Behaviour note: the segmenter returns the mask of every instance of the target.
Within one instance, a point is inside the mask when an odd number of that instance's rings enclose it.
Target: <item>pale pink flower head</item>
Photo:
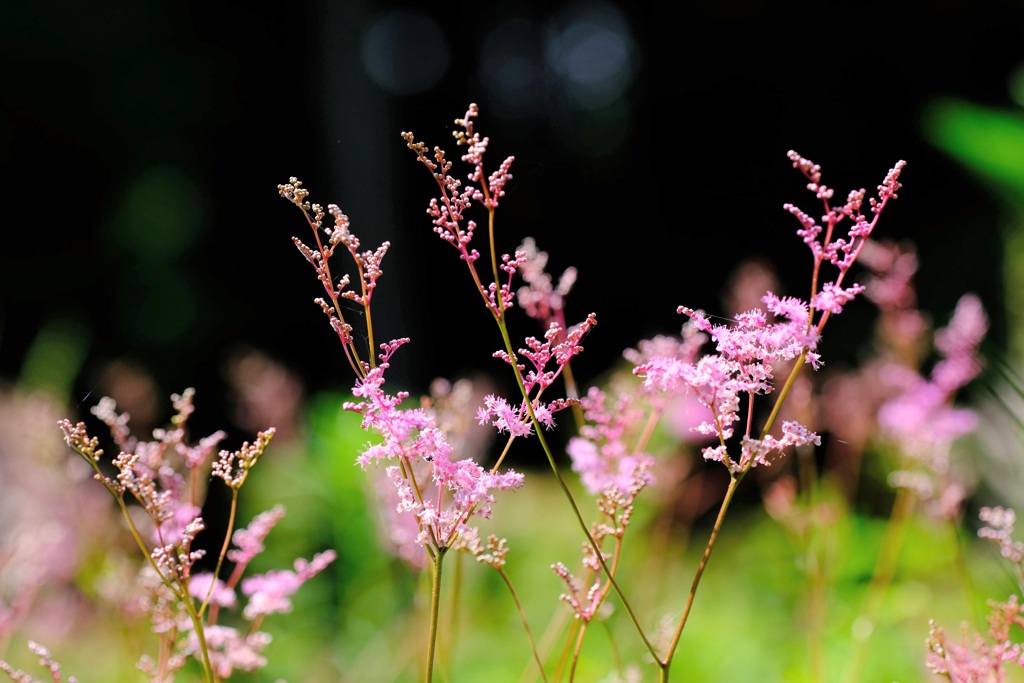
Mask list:
[[[222,679],[230,678],[236,670],[249,672],[258,670],[266,666],[268,660],[261,654],[271,641],[271,636],[264,632],[256,631],[243,635],[233,628],[219,625],[209,625],[204,628],[204,634],[212,666],[217,676]],[[200,646],[195,632],[191,631],[189,635],[188,651],[199,656]]]
[[[285,507],[279,504],[269,510],[256,515],[246,528],[237,529],[232,536],[232,542],[235,548],[229,550],[227,555],[228,559],[237,564],[248,564],[253,558],[264,550],[263,542],[271,530],[285,514]]]
[[[930,379],[902,366],[891,366],[884,375],[899,392],[879,409],[878,420],[883,435],[897,443],[904,452],[914,457],[928,459],[948,452],[952,442],[975,428],[977,420],[973,410],[954,407],[953,400],[955,393],[978,375],[984,365],[978,350],[987,330],[987,318],[977,297],[968,294],[959,301],[948,325],[935,333],[935,345],[942,357],[933,367]]]
[[[227,586],[223,581],[214,578],[213,574],[209,572],[193,574],[189,581],[189,594],[203,602],[209,593],[211,603],[222,607],[231,608],[237,603],[237,597],[235,591]]]
[[[593,495],[599,495],[609,487],[625,494],[637,487],[646,486],[654,481],[648,470],[653,464],[653,458],[645,452],[635,452],[628,444],[628,437],[633,436],[633,430],[645,416],[645,412],[633,406],[634,398],[626,392],[620,394],[613,406],[607,405],[607,396],[594,386],[581,401],[587,422],[580,430],[580,435],[569,440],[566,450],[572,461],[572,469],[578,473],[585,488]]]
[[[299,558],[294,564],[294,570],[274,570],[261,575],[256,575],[243,580],[241,586],[241,592],[249,598],[243,612],[245,619],[252,620],[258,616],[279,612],[289,612],[292,608],[290,597],[308,580],[320,572],[336,558],[336,554],[332,549],[318,554],[309,562]]]
[[[537,248],[535,240],[531,237],[527,237],[516,251],[525,254],[525,260],[519,268],[519,273],[526,284],[517,291],[517,299],[520,307],[531,317],[547,327],[554,322],[565,328],[564,310],[565,300],[576,280],[577,270],[572,267],[566,269],[559,279],[557,285],[553,282],[553,278],[546,271],[549,255]]]
[[[978,532],[978,536],[995,542],[1000,548],[1001,555],[1012,562],[1019,565],[1024,563],[1024,544],[1013,539],[1013,534],[1015,523],[1015,512],[1012,508],[996,507],[983,507],[979,513],[979,519],[984,523]]]

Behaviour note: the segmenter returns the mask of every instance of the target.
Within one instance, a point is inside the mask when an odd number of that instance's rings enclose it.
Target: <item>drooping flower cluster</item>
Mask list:
[[[394,462],[385,469],[398,494],[398,510],[414,516],[418,529],[417,544],[437,550],[451,547],[459,536],[470,528],[467,522],[471,516],[490,517],[495,490],[514,490],[523,484],[523,475],[510,470],[504,473],[488,472],[471,459],[451,460],[453,450],[431,415],[421,407],[404,409],[400,406],[409,393],[387,394],[383,388],[385,372],[395,351],[409,339],[400,339],[381,345],[380,363],[355,385],[352,393],[362,401],[345,403],[344,408],[362,414],[362,428],[376,432],[383,438],[381,442],[369,445],[356,460],[364,469],[372,463],[384,460]]]

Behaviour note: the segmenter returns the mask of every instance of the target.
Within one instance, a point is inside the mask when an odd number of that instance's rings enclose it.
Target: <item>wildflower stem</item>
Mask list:
[[[530,643],[532,653],[537,664],[542,680],[547,683],[547,679],[539,653],[537,645],[528,621],[524,608],[517,592],[509,577],[505,572],[503,568],[498,567],[497,570],[509,590],[516,605],[526,633]]]
[[[426,683],[432,683],[433,671],[438,628],[441,583],[443,560],[448,549],[444,547],[439,547],[433,560],[432,567],[431,608],[425,676]]]
[[[797,448],[797,466],[804,511],[812,511],[811,522],[798,536],[804,558],[804,572],[810,583],[807,598],[807,636],[808,660],[810,680],[819,683],[825,682],[822,636],[824,632],[826,588],[824,571],[826,559],[822,546],[821,522],[817,516],[819,492],[818,474],[813,449],[806,446]]]
[[[673,657],[693,604],[696,592],[709,560],[712,551],[726,514],[740,482],[744,476],[745,471],[731,474],[730,482],[721,504],[720,509],[701,560],[699,564],[692,583],[684,610],[677,627],[671,644],[663,660],[659,659],[658,662],[661,669],[660,681],[667,682],[669,670]]]
[[[228,520],[228,527],[226,531],[223,544],[219,554],[210,584],[203,602],[198,611],[201,618],[210,604],[212,595],[224,561],[229,548],[237,515],[237,507],[238,489],[232,486],[232,495]],[[211,608],[210,617],[211,623],[216,623],[217,610]]]
[[[575,680],[575,675],[581,652],[583,641],[587,630],[588,622],[581,623],[575,640],[569,673],[568,681],[571,683]]]
[[[795,362],[782,388],[779,392],[770,414],[766,420],[759,437],[762,440],[766,437],[779,413],[782,405],[786,398],[806,360],[808,350],[805,348]]]
[[[533,405],[526,390],[522,375],[516,362],[512,362],[512,367],[536,434],[558,484],[567,499],[580,527],[594,551],[595,556],[615,590],[638,633],[648,650],[655,659],[659,659],[656,649],[649,640],[627,598],[615,578],[613,572],[607,563],[599,545],[592,535],[584,518],[556,463],[552,450],[542,432],[542,426],[535,413]],[[504,320],[500,320],[499,327],[508,351],[513,359],[511,342]]]
[[[853,623],[853,641],[852,652],[847,659],[848,665],[842,680],[846,683],[855,683],[861,680],[863,674],[868,642],[877,622],[885,594],[893,578],[901,549],[905,538],[916,502],[916,495],[908,488],[899,486],[874,570],[860,611]]]
[[[974,585],[967,566],[964,541],[960,533],[960,525],[959,520],[950,517],[948,527],[951,533],[955,547],[955,556],[953,561],[955,574],[960,585],[966,611],[973,614],[975,625],[982,623],[982,618],[973,600],[974,590]]]
[[[555,461],[552,449],[543,435],[542,426],[536,415],[533,404],[526,387],[509,334],[504,313],[505,307],[498,275],[497,252],[494,236],[494,222],[495,210],[492,205],[488,210],[488,221],[490,253],[495,286],[496,306],[492,311],[497,323],[507,352],[509,356],[516,381],[539,441],[559,486],[568,500],[579,525],[593,549],[596,557],[623,604],[638,633],[651,655],[657,660],[657,651],[646,635],[637,617],[604,558],[600,546],[592,535],[584,518]],[[481,183],[485,199],[485,205],[489,205],[489,196],[486,183]]]

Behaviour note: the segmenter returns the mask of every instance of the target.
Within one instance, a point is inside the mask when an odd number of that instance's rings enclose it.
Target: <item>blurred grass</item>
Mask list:
[[[297,598],[295,612],[267,624],[276,637],[269,653],[271,665],[258,680],[270,682],[278,676],[307,681],[419,681],[425,633],[423,626],[427,581],[383,550],[365,475],[353,460],[368,435],[358,430],[358,416],[341,411],[341,395],[320,396],[311,404],[308,452],[271,453],[249,486],[246,506],[256,511],[279,500],[290,512],[269,539],[266,563],[278,565],[297,555],[308,556],[322,545],[337,548],[340,557],[327,579],[306,584]],[[800,544],[761,508],[740,509],[726,521],[671,671],[677,681],[811,681],[807,666],[806,578],[801,569],[803,554]],[[985,597],[1004,599],[1015,588],[993,549],[960,530],[977,591],[968,607],[953,565],[957,550],[951,528],[917,517],[914,522],[873,635],[864,680],[909,681],[931,679],[923,664],[930,617],[954,633],[966,619],[972,631],[985,631],[972,615],[985,613]],[[563,496],[547,472],[530,472],[523,490],[500,495],[492,519],[481,522],[481,536],[491,532],[507,538],[511,549],[506,568],[520,595],[538,640],[552,621],[565,628],[569,609],[557,599],[564,588],[549,566],[556,561],[578,566],[583,539]],[[446,599],[453,599],[458,574],[458,614],[444,617],[456,630],[443,633],[438,681],[537,681],[527,641],[511,598],[495,571],[459,554],[446,562]],[[709,530],[704,525],[694,529],[690,548],[674,537],[659,545],[653,532],[662,511],[640,498],[619,576],[647,628],[652,629],[664,618],[677,621]],[[826,571],[829,588],[823,641],[829,681],[839,679],[850,647],[854,618],[860,607],[885,530],[886,519],[846,510],[822,530],[833,550]],[[576,679],[600,682],[617,668],[608,633],[614,636],[622,665],[638,665],[646,680],[656,680],[656,673],[615,596],[610,598],[612,613],[605,625],[592,624]],[[581,496],[585,516],[593,512]]]
[[[359,429],[359,416],[342,410],[343,395],[334,393],[313,397],[306,412],[308,421],[303,438],[272,445],[242,490],[239,525],[247,525],[252,516],[281,502],[289,512],[271,533],[251,572],[288,567],[296,557],[309,557],[328,546],[337,549],[338,561],[296,593],[292,613],[270,615],[262,626],[275,638],[267,650],[268,668],[232,680],[272,683],[420,682],[429,577],[411,569],[384,549],[368,475],[355,464],[355,455],[370,437]],[[672,681],[743,681],[812,683],[808,658],[807,578],[803,543],[757,505],[746,505],[728,516],[672,667]],[[953,635],[965,620],[971,632],[985,630],[973,615],[986,613],[985,599],[1004,599],[1017,588],[994,547],[959,529],[975,591],[967,605],[954,568],[957,546],[949,527],[916,517],[871,640],[864,681],[931,681],[924,664],[929,619],[934,618]],[[539,681],[514,604],[497,572],[460,553],[447,559],[441,654],[435,681]],[[555,561],[578,567],[583,538],[558,487],[547,471],[530,471],[524,489],[500,494],[492,520],[482,520],[481,531],[507,537],[511,549],[506,569],[517,589],[538,640],[550,629],[560,636],[571,621],[568,608],[558,598],[564,587],[549,567]],[[703,518],[692,531],[678,526],[667,538],[661,534],[666,509],[651,490],[639,499],[618,577],[653,638],[662,619],[677,621],[709,530]],[[46,624],[45,599],[4,655],[15,665],[36,671],[23,643],[30,638],[45,641],[60,662],[83,682],[117,683],[140,680],[131,665],[155,645],[145,620],[129,623],[110,609],[83,610],[80,620],[59,625]],[[838,505],[833,519],[819,528],[824,547],[827,593],[822,641],[827,680],[839,680],[850,649],[854,624],[885,532],[886,518]],[[628,667],[638,667],[645,681],[656,681],[656,671],[614,595],[607,618],[591,625],[576,681],[611,681]],[[178,680],[200,680],[193,664]],[[579,496],[584,516],[593,516],[593,504]]]

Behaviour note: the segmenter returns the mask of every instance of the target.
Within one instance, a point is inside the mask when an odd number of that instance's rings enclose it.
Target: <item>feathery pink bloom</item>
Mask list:
[[[352,393],[363,401],[344,403],[345,409],[360,413],[363,417],[362,426],[379,434],[384,441],[366,447],[356,460],[364,468],[379,460],[398,460],[405,463],[402,467],[391,465],[385,470],[398,496],[397,511],[411,514],[416,518],[419,531],[417,543],[424,546],[448,547],[468,528],[467,521],[472,516],[489,517],[494,499],[493,490],[514,490],[523,484],[523,476],[513,471],[494,473],[486,471],[471,459],[452,461],[453,449],[443,432],[436,427],[433,416],[422,408],[403,409],[400,404],[409,395],[403,391],[393,396],[383,391],[384,374],[394,353],[407,339],[383,345],[379,365],[358,382]],[[509,428],[521,429],[523,423],[513,416],[514,411],[501,408],[499,399],[490,404],[509,420]]]
[[[625,441],[628,431],[645,417],[645,412],[633,407],[634,398],[627,393],[621,393],[613,406],[607,406],[605,393],[593,386],[581,401],[587,423],[580,430],[580,435],[569,440],[566,450],[572,461],[572,469],[578,473],[585,488],[593,495],[598,495],[610,487],[625,494],[637,485],[636,478],[639,472],[643,478],[641,483],[646,486],[654,480],[648,470],[653,464],[653,458],[645,452],[634,452]]]
[[[258,616],[279,612],[289,612],[292,608],[291,597],[304,583],[327,567],[337,557],[333,549],[316,554],[310,562],[298,558],[294,564],[294,570],[273,570],[261,575],[255,575],[242,581],[241,592],[249,598],[243,612],[245,619],[252,620]]]
[[[265,549],[263,543],[270,531],[285,514],[285,508],[281,505],[275,505],[272,509],[261,513],[255,516],[247,527],[238,529],[232,534],[232,544],[236,547],[228,551],[227,558],[237,564],[247,565],[251,560]]]

